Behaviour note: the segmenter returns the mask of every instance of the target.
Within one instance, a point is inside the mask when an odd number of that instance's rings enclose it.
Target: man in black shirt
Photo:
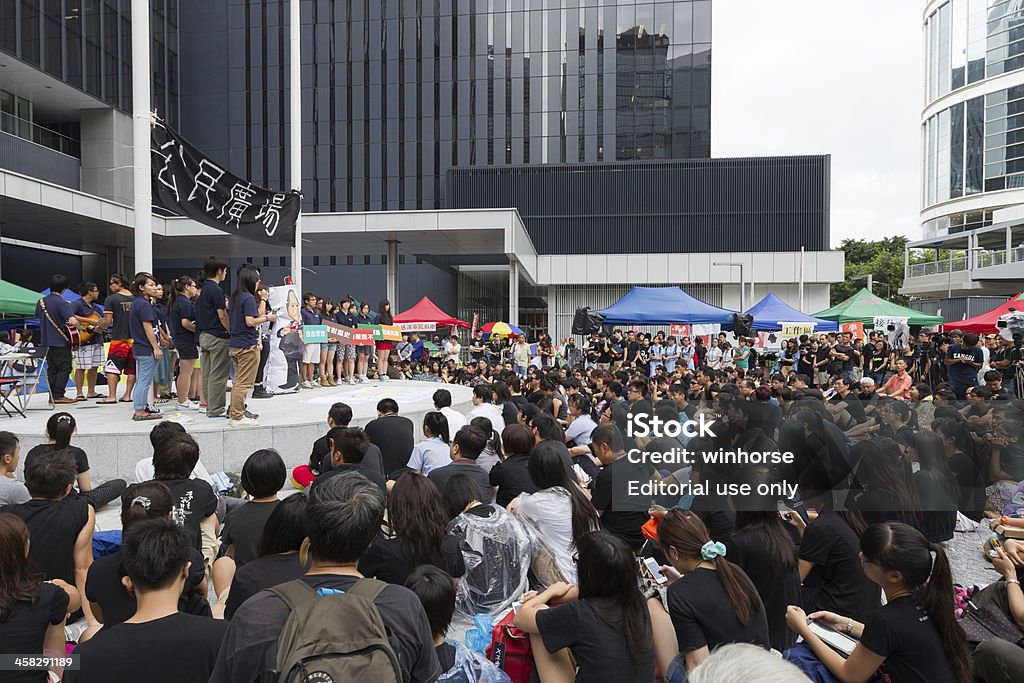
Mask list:
[[[377,445],[381,452],[381,459],[385,476],[389,476],[406,467],[414,446],[414,425],[410,419],[398,415],[399,407],[395,399],[385,398],[377,403],[378,417],[367,424],[365,430],[371,442]]]
[[[626,456],[622,434],[615,424],[602,424],[594,430],[591,436],[593,450],[604,466],[594,482],[592,501],[601,518],[601,525],[604,530],[621,538],[636,551],[643,545],[644,539],[641,529],[648,519],[649,498],[645,500],[642,496],[629,496],[629,482],[643,483],[650,481],[653,468],[649,463],[632,464]]]
[[[318,439],[313,443],[308,465],[309,474],[302,475],[315,477],[331,470],[333,466],[331,458],[332,450],[328,439],[330,431],[337,427],[348,427],[353,417],[352,408],[343,402],[335,402],[329,410],[327,419],[328,433]],[[383,473],[383,468],[381,452],[379,447],[371,442],[367,450],[365,458],[361,464],[365,467],[371,468]],[[293,477],[300,472],[304,466],[299,466],[294,470]]]
[[[384,517],[385,501],[380,489],[359,474],[330,478],[310,494],[306,515],[311,567],[301,580],[321,595],[336,595],[351,590],[362,578],[356,567],[379,532]],[[235,612],[222,642],[210,683],[229,683],[258,680],[266,665],[268,656],[275,652],[279,637],[292,611],[277,593],[265,590],[251,597]],[[389,584],[372,600],[387,631],[406,680],[415,683],[436,680],[441,674],[427,617],[415,594],[401,586]]]
[[[471,360],[475,363],[485,359],[486,349],[481,330],[477,329],[469,345],[469,351]]]
[[[327,436],[327,441],[333,445],[331,460],[332,466],[331,470],[318,475],[309,488],[311,492],[329,478],[354,472],[358,472],[377,485],[386,493],[386,483],[383,475],[373,468],[363,466],[364,459],[371,443],[365,431],[359,428],[343,427],[335,427],[330,430]]]
[[[449,479],[456,474],[464,474],[470,477],[477,485],[480,490],[481,502],[486,503],[492,502],[494,497],[487,472],[476,463],[477,459],[486,446],[488,438],[484,431],[472,425],[463,426],[452,438],[451,445],[451,464],[432,470],[428,476],[441,492]]]
[[[106,327],[110,329],[110,342],[107,359],[104,370],[108,386],[108,396],[98,402],[110,404],[117,402],[117,389],[122,373],[127,377],[122,401],[130,401],[136,378],[135,360],[132,350],[132,337],[129,324],[129,315],[134,299],[128,288],[128,282],[123,275],[114,274],[110,277],[109,284],[110,293],[104,301],[104,322]]]
[[[139,522],[125,538],[122,553],[123,565],[138,603],[137,612],[121,624],[106,627],[90,640],[79,645],[75,652],[81,663],[78,671],[66,670],[64,680],[79,683],[137,680],[156,681],[205,681],[210,677],[228,622],[178,612],[179,598],[189,574],[191,540],[186,531],[166,517]]]
[[[211,418],[222,418],[227,416],[225,389],[229,374],[230,359],[228,350],[230,323],[226,309],[225,293],[219,285],[227,276],[228,264],[211,257],[204,265],[204,279],[199,297],[196,303],[196,331],[201,351],[202,382],[207,404],[207,416]]]

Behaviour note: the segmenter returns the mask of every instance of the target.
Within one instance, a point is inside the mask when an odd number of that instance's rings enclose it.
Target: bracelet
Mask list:
[[[847,635],[852,635],[852,618],[848,617],[848,622],[845,628],[845,631]]]
[[[1016,579],[1005,579],[1005,583],[1008,585],[1011,584],[1015,584],[1019,586],[1021,585],[1020,581]]]

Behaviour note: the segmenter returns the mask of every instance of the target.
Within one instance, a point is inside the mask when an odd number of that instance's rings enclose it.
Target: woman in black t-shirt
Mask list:
[[[307,534],[305,517],[308,495],[291,495],[278,504],[268,518],[259,541],[256,559],[239,568],[233,577],[224,608],[224,618],[230,620],[235,612],[246,600],[262,590],[299,578],[305,573],[306,568],[300,558],[300,549]]]
[[[600,530],[583,535],[578,542],[578,586],[556,583],[540,594],[530,590],[519,599],[522,603],[515,617],[515,625],[531,634],[533,656],[545,680],[574,680],[578,683],[602,681],[650,681],[654,679],[655,659],[651,621],[640,590],[637,565],[630,547],[617,536]],[[547,603],[553,599],[560,604],[549,607]]]
[[[888,603],[862,623],[844,615],[824,611],[807,614],[799,607],[791,606],[787,614],[787,622],[804,640],[809,648],[835,676],[844,681],[867,681],[879,673],[884,680],[915,683],[971,683],[973,679],[971,654],[963,631],[957,623],[954,613],[952,576],[947,557],[941,545],[931,543],[916,529],[898,521],[871,525],[860,539],[860,558],[867,576],[885,592]],[[823,642],[809,627],[808,620],[817,621],[860,640],[848,658],[844,659]]]
[[[107,628],[123,622],[136,613],[137,605],[135,595],[124,587],[122,580],[126,574],[122,565],[121,549],[94,561],[90,567],[85,587],[86,597],[97,620]],[[175,502],[171,492],[165,484],[155,481],[150,481],[131,486],[122,496],[121,522],[123,533],[127,535],[139,522],[162,517],[171,517]],[[211,617],[211,609],[206,597],[208,587],[202,553],[192,548],[191,565],[179,602],[179,608],[181,612]]]
[[[387,517],[391,532],[390,538],[379,534],[359,563],[358,568],[363,575],[403,586],[416,566],[423,564],[436,565],[456,579],[465,575],[465,565],[456,538],[446,535],[447,519],[443,500],[436,486],[427,478],[414,472],[409,472],[396,480],[387,500]]]
[[[894,440],[884,437],[876,437],[856,444],[851,451],[851,460],[857,465],[854,487],[863,489],[849,504],[851,508],[859,510],[869,524],[886,521],[899,521],[919,528],[921,510],[910,461],[903,453],[899,444]]]
[[[28,551],[30,541],[28,528],[20,518],[10,513],[0,513],[0,655],[61,656],[65,655],[64,625],[69,609],[78,609],[78,593],[71,587],[68,593],[53,583],[40,581],[30,575]],[[8,683],[41,683],[49,680],[47,672],[40,670],[12,670],[3,672],[3,680]],[[69,592],[73,592],[75,604],[69,604]],[[50,668],[59,675],[63,669],[56,667]]]
[[[972,457],[975,451],[975,444],[961,422],[951,418],[938,418],[931,423],[931,431],[942,439],[943,453],[947,459],[948,467],[955,478],[958,490],[958,511],[976,522],[983,518],[986,501],[986,489],[984,472],[976,457]]]
[[[24,459],[25,470],[40,457],[53,451],[66,450],[72,454],[75,461],[77,474],[75,483],[79,495],[95,508],[100,508],[119,497],[127,487],[127,483],[121,479],[114,479],[94,487],[91,481],[89,460],[85,451],[79,447],[70,445],[71,438],[78,428],[73,416],[67,412],[57,412],[50,416],[46,425],[47,443],[38,445],[29,450]]]
[[[659,546],[671,565],[662,568],[671,581],[667,593],[669,625],[661,601],[652,597],[648,603],[654,625],[654,634],[659,666],[668,681],[685,680],[685,673],[701,663],[719,645],[738,642],[770,647],[767,621],[764,606],[752,582],[741,569],[726,559],[726,546],[710,539],[704,523],[692,512],[673,509],[664,516],[658,526]]]
[[[931,431],[920,431],[915,435],[911,453],[920,466],[920,470],[913,474],[914,484],[917,490],[922,509],[920,528],[930,542],[945,542],[953,537],[956,520],[957,498],[958,493],[956,480],[949,468],[941,436]]]

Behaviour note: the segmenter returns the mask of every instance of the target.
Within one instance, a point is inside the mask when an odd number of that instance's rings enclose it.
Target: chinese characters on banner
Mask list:
[[[785,338],[798,338],[803,335],[814,335],[815,324],[811,323],[780,322],[781,328],[781,336]]]
[[[669,334],[678,338],[681,337],[690,335],[690,325],[686,324],[670,324]]]
[[[301,195],[297,192],[276,192],[258,187],[233,175],[222,166],[207,158],[198,150],[161,122],[157,122],[152,128],[151,136],[153,204],[218,230],[268,244],[289,245],[294,244],[295,226],[301,207]]]
[[[850,333],[853,339],[858,339],[856,338],[864,339],[865,337],[863,322],[859,321],[843,323],[840,326],[840,331]]]

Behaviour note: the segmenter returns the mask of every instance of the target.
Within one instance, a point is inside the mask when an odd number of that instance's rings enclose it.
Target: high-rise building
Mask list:
[[[979,295],[1001,296],[1018,292],[1024,284],[1024,266],[1019,246],[1024,240],[1023,214],[1017,207],[1024,203],[1024,4],[1018,0],[932,0],[923,4],[923,44],[924,89],[921,121],[922,149],[921,223],[923,236],[908,247],[904,293],[932,300],[917,305],[930,310],[943,308],[948,320],[989,307],[990,300],[968,302],[960,297]]]

